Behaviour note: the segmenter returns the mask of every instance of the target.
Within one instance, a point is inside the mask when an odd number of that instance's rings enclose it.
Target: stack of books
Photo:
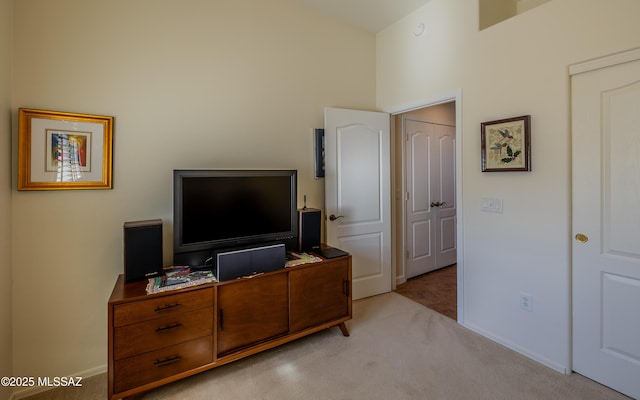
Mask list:
[[[150,278],[146,288],[147,294],[157,293],[171,290],[175,290],[198,285],[211,282],[216,282],[217,280],[212,271],[208,270],[201,270],[193,271],[187,266],[172,266],[163,268],[163,275],[159,277]]]
[[[306,253],[302,253],[288,252],[287,256],[287,260],[285,266],[287,268],[293,267],[299,265],[318,262],[322,261],[322,259],[314,255]]]

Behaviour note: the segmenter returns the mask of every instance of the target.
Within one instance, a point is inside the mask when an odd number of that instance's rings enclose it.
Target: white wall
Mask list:
[[[11,54],[12,0],[0,0],[0,160],[3,160],[0,164],[0,277],[0,305],[0,348],[0,376],[12,376],[12,342],[11,287],[11,162],[11,89]],[[10,398],[11,388],[0,386],[0,399]]]
[[[313,179],[313,128],[323,127],[323,106],[369,109],[375,108],[375,36],[349,27],[284,0],[178,0],[22,0],[14,2],[15,33],[13,113],[24,107],[114,116],[114,190],[100,191],[13,192],[14,374],[20,376],[61,376],[104,371],[107,361],[107,302],[117,275],[122,273],[122,226],[125,221],[158,218],[165,220],[164,244],[165,264],[171,264],[172,176],[173,168],[294,168],[299,170],[299,204],[307,193],[309,206],[324,207],[323,181]]]
[[[530,356],[560,371],[570,370],[570,244],[570,111],[568,65],[591,58],[640,46],[639,2],[635,0],[554,0],[479,32],[477,3],[466,0],[432,0],[419,10],[377,35],[377,101],[379,108],[388,109],[462,89],[462,169],[463,180],[464,310],[465,325]],[[532,172],[482,173],[480,162],[480,122],[525,115],[532,115]],[[496,214],[480,212],[480,199],[483,195],[503,199],[504,213]],[[533,313],[519,310],[519,292],[533,295]],[[427,32],[421,37],[415,37],[412,32],[419,21],[425,24]]]

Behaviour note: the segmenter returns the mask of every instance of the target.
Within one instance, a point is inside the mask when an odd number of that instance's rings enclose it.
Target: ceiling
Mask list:
[[[377,33],[421,7],[431,0],[294,0],[295,2],[309,7],[338,18],[352,25],[373,33]]]

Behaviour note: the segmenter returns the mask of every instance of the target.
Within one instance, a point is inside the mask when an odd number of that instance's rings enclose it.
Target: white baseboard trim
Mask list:
[[[40,393],[48,391],[56,388],[57,387],[38,386],[34,386],[36,387],[31,387],[21,390],[16,391],[10,396],[9,400],[17,400]],[[93,368],[77,373],[66,375],[68,377],[82,377],[83,379],[87,378],[107,372],[107,365],[97,367]]]
[[[464,323],[463,326],[475,332],[516,352],[532,360],[556,371],[565,375],[571,375],[571,370],[566,366],[558,363],[520,346],[510,341],[498,336],[492,334],[470,323]]]

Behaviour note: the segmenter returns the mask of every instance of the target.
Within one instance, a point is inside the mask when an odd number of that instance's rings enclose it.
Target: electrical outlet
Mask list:
[[[532,312],[532,295],[525,293],[520,293],[520,299],[519,304],[520,302],[520,308],[526,311],[531,312]]]

